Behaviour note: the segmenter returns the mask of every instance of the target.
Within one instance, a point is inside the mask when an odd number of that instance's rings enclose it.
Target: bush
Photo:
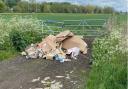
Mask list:
[[[23,36],[23,37],[26,41],[26,44],[29,45],[32,43],[40,42],[42,39],[44,34],[39,31],[31,30],[33,31],[28,31],[22,32]]]
[[[12,32],[10,34],[10,39],[14,47],[17,51],[21,51],[25,50],[26,46],[30,45],[31,43],[35,43],[42,40],[42,34],[40,32],[36,31],[24,31],[12,30]]]
[[[14,47],[17,51],[23,51],[25,48],[27,44],[26,45],[26,41],[23,36],[21,32],[16,30],[13,30],[10,34],[10,40],[11,40]]]

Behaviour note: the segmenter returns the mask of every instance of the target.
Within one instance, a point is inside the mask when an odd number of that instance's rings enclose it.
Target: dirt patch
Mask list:
[[[93,40],[89,38],[85,39],[85,40],[89,46],[89,49],[88,54],[84,55],[82,54],[79,55],[79,59],[75,60],[73,60],[70,62],[58,63],[60,62],[45,60],[41,59],[37,59],[27,60],[23,57],[20,56],[13,60],[8,61],[4,61],[0,63],[0,89],[45,89],[45,88],[50,86],[50,84],[48,84],[46,85],[41,82],[42,81],[47,77],[51,77],[50,78],[48,81],[48,82],[52,82],[53,81],[61,85],[60,89],[81,89],[81,86],[84,86],[85,84],[86,75],[88,72],[90,68],[89,62],[91,55],[91,44]],[[85,73],[85,78],[81,77],[81,75],[84,75]],[[55,77],[58,76],[64,76],[60,78]],[[46,88],[49,89],[51,88]],[[60,88],[55,88],[58,89]],[[35,78],[35,82],[34,80]],[[59,86],[58,84],[57,86]]]

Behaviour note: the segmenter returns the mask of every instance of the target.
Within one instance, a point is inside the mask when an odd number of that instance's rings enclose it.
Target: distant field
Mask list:
[[[77,20],[92,19],[107,19],[111,16],[113,15],[107,14],[79,14],[75,13],[77,14],[71,13],[2,13],[4,14],[0,14],[0,17],[8,19],[15,17],[20,16],[24,18],[36,18],[40,20],[60,20],[58,21],[67,20]],[[128,15],[124,15],[122,14],[120,15],[115,15],[113,16],[117,16],[117,20],[121,22],[124,21],[126,21],[128,16]]]
[[[37,18],[41,20],[49,20],[47,19],[54,20],[76,20],[91,19],[106,19],[111,15],[105,14],[78,14],[70,13],[72,14],[67,13],[69,14],[65,13],[8,13],[4,14],[0,14],[0,16],[4,17],[5,18],[10,18],[14,17],[18,15],[18,16],[27,17],[25,16]]]

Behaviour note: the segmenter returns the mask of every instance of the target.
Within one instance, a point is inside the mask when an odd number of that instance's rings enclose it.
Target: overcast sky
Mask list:
[[[85,5],[89,4],[93,5],[102,6],[103,7],[104,6],[108,6],[115,7],[113,8],[119,11],[128,11],[128,0],[38,0],[36,1],[43,2],[41,1],[45,2],[43,1],[48,2],[69,2],[75,4]]]

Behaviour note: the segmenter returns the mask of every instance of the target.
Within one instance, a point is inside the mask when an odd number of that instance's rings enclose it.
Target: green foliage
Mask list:
[[[16,50],[0,50],[0,61],[7,59],[8,59],[12,58],[16,56],[17,52],[14,51]]]
[[[26,13],[28,9],[28,3],[24,1],[25,2],[18,2],[16,6],[13,7],[13,11],[16,12],[22,12]]]
[[[107,14],[112,13],[113,13],[114,9],[115,8],[109,7],[105,7],[103,11],[105,13],[109,13]]]
[[[30,18],[26,17],[22,18],[21,16],[16,16],[14,17],[9,19],[1,17],[0,18],[0,22],[1,20],[0,25],[0,60],[4,60],[15,56],[17,53],[17,51],[21,51],[25,49],[26,47],[27,46],[31,44],[32,43],[36,43],[42,40],[43,35],[42,32],[42,28],[41,30],[42,25],[37,21],[37,19]]]
[[[97,6],[96,6],[94,10],[94,13],[103,13],[103,8],[101,8]]]
[[[14,47],[17,51],[21,51],[25,50],[26,46],[30,45],[31,43],[35,43],[42,40],[42,34],[40,32],[34,31],[24,31],[12,30],[12,32],[10,32],[10,39]]]
[[[0,12],[5,12],[3,11],[7,8],[6,7],[5,3],[1,0],[0,1]]]
[[[11,40],[13,45],[17,51],[23,51],[25,49],[26,45],[27,45],[25,41],[26,39],[25,40],[21,32],[16,30],[12,30],[12,32],[10,34],[10,40]]]
[[[19,1],[22,1],[20,0],[4,0],[7,6],[11,8],[16,5]]]
[[[87,13],[94,13],[95,7],[96,6],[88,5],[87,4],[86,8],[85,8]]]
[[[121,32],[116,30],[117,31],[113,31],[110,35],[103,38],[96,39],[93,44],[93,59],[94,61],[92,67],[87,85],[87,89],[126,89],[127,87],[127,55],[126,56],[127,51],[126,50],[125,52],[120,43],[122,43],[121,36]]]
[[[35,43],[42,40],[43,35],[40,31],[42,30],[37,30],[36,32],[36,29],[32,30],[31,28],[26,28],[28,27],[25,28],[23,25],[22,30],[16,29],[11,31],[10,34],[10,39],[14,47],[17,51],[23,51],[26,47],[27,46],[31,44],[31,43]],[[25,31],[21,31],[25,29],[24,28],[27,29],[29,29]]]
[[[5,0],[4,2],[4,0],[0,2],[0,11],[2,8],[2,11],[11,12],[27,13],[37,12],[50,13],[112,13],[116,11],[113,8],[109,7],[104,7],[106,8],[99,7],[92,5],[88,5],[84,6],[80,5],[75,5],[68,3],[59,3],[55,2],[45,3],[47,2],[40,3],[36,3],[36,0],[32,0],[28,2],[29,1],[19,0]],[[7,7],[6,9],[4,8]]]

